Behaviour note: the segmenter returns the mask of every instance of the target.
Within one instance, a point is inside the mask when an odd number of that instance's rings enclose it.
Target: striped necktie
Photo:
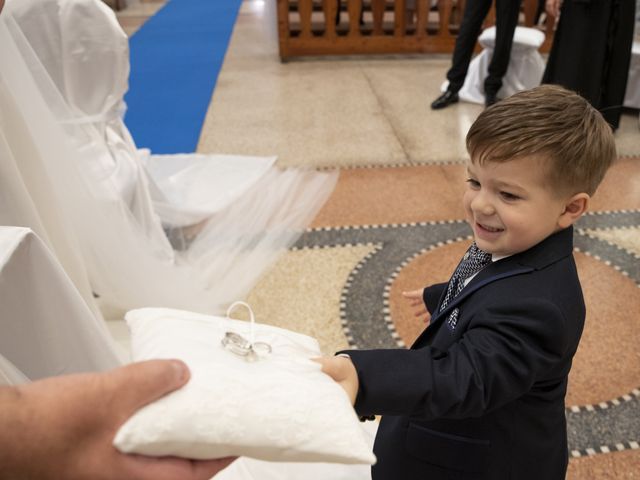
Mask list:
[[[455,270],[448,284],[446,294],[439,311],[444,310],[451,300],[457,296],[464,287],[464,280],[478,272],[491,262],[491,254],[485,252],[477,247],[475,241],[469,248],[463,257],[461,261]]]

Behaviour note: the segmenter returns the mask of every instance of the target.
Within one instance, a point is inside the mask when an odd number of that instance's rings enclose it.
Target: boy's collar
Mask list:
[[[503,264],[504,266],[513,265],[514,262],[519,265],[541,269],[573,253],[573,225],[567,228],[554,233],[537,244],[525,251],[506,257],[496,259],[490,267],[500,268]],[[495,273],[495,268],[488,268],[480,272],[482,273],[486,270],[493,270]],[[505,260],[504,262],[499,260]]]

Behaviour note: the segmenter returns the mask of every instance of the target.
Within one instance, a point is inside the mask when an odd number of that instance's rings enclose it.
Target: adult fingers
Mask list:
[[[190,377],[188,367],[182,362],[178,360],[153,360],[131,364],[114,370],[106,374],[106,381],[111,391],[111,404],[115,411],[128,415],[145,405],[183,386]]]
[[[428,312],[426,309],[426,307],[415,312],[414,315],[416,317],[421,317],[429,313]]]

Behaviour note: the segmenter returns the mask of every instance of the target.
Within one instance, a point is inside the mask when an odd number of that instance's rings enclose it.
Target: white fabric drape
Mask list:
[[[502,79],[502,86],[498,93],[498,98],[505,98],[518,92],[532,88],[540,84],[544,71],[545,63],[538,50],[544,41],[545,37],[544,33],[537,29],[517,26],[515,30],[510,59],[507,71]],[[496,27],[486,28],[477,39],[483,49],[471,62],[463,85],[459,92],[460,99],[468,102],[485,104],[484,82],[488,74],[488,68],[492,58],[495,41]],[[447,81],[442,87],[443,92],[448,85]]]
[[[280,170],[272,165],[274,158],[193,155],[149,157],[136,149],[122,121],[122,96],[126,90],[128,63],[126,40],[111,13],[99,0],[9,0],[0,19],[0,101],[4,100],[0,136],[6,142],[0,168],[12,173],[1,181],[14,192],[19,191],[25,211],[17,215],[7,203],[0,204],[0,223],[30,226],[49,241],[53,249],[77,275],[69,273],[88,298],[84,275],[103,304],[123,310],[147,306],[164,306],[211,313],[222,312],[227,304],[244,296],[280,253],[295,241],[334,188],[337,174],[297,170]]]
[[[62,267],[40,239],[30,229],[21,227],[0,227],[0,363],[0,384],[14,384],[56,375],[88,371],[102,371],[118,366],[120,362],[115,344],[111,339],[104,322],[93,314]]]
[[[54,187],[42,167],[41,153],[32,142],[28,124],[15,100],[14,92],[9,91],[8,84],[18,87],[17,95],[28,93],[21,89],[26,86],[20,78],[21,72],[20,58],[12,47],[11,40],[7,32],[3,27],[0,16],[0,54],[2,58],[0,65],[15,65],[11,68],[0,68],[0,224],[8,225],[27,226],[34,230],[55,254],[78,289],[88,306],[99,316],[93,300],[85,266],[79,252],[79,245],[65,217],[60,211],[61,206],[54,191]]]

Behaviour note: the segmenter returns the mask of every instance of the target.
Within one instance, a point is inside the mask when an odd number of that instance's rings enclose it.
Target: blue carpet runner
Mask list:
[[[137,145],[151,149],[153,153],[186,153],[195,151],[206,114],[242,0],[169,0],[167,4],[144,24],[130,39],[131,61],[130,89],[125,97],[128,107],[125,121]]]

